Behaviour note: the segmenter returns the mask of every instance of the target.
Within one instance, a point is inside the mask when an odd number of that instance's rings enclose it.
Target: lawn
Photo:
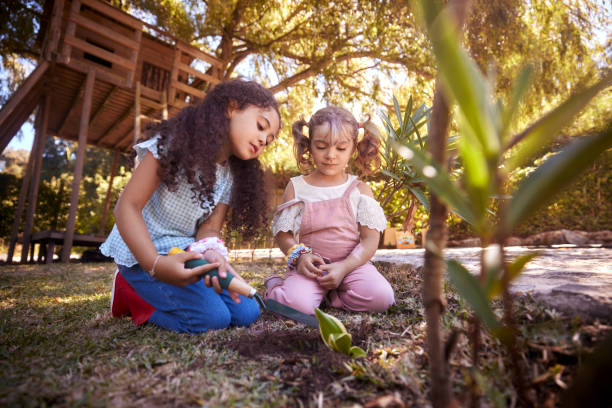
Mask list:
[[[408,265],[376,264],[395,288],[397,303],[385,314],[351,313],[325,308],[343,321],[353,336],[353,343],[367,351],[367,358],[354,360],[327,349],[317,331],[266,313],[249,328],[220,330],[198,335],[179,334],[162,330],[152,325],[134,326],[129,318],[115,319],[110,316],[109,305],[113,265],[107,263],[0,266],[0,406],[267,406],[328,406],[428,406],[428,378],[423,309],[420,299],[421,272]],[[515,303],[529,380],[540,406],[557,406],[565,388],[571,383],[587,355],[610,331],[610,326],[567,317],[524,297]],[[517,399],[511,386],[511,374],[505,352],[497,341],[485,334],[480,368],[473,372],[469,340],[465,335],[470,317],[467,307],[448,287],[449,303],[443,322],[446,331],[456,330],[460,335],[451,359],[452,383],[459,399],[465,398],[470,386],[480,390],[487,405],[503,400],[510,405]],[[262,292],[263,276],[283,270],[280,262],[268,261],[234,263],[244,277]]]

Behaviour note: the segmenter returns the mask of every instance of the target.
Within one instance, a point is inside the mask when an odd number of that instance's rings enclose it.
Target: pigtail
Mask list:
[[[359,126],[363,128],[364,134],[362,138],[357,144],[357,155],[354,162],[355,165],[361,172],[365,176],[369,175],[375,172],[380,168],[381,162],[379,151],[381,140],[381,135],[376,125],[371,121],[369,115],[368,118],[364,123]]]
[[[292,125],[292,134],[294,142],[294,156],[295,156],[298,168],[302,172],[307,172],[313,169],[314,165],[310,151],[310,140],[303,132],[304,127],[309,125],[302,117]]]

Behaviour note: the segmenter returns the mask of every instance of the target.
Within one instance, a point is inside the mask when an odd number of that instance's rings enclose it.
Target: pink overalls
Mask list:
[[[319,306],[327,293],[331,306],[351,311],[386,311],[394,301],[393,289],[389,283],[369,261],[367,263],[348,273],[337,289],[328,291],[320,286],[316,280],[303,276],[295,270],[289,270],[283,284],[268,289],[264,298],[270,298],[308,314],[314,314],[314,308]],[[278,206],[277,212],[303,201],[304,205],[300,230],[300,241],[313,249],[314,253],[335,262],[344,260],[360,242],[359,228],[349,198],[350,193],[360,181],[355,179],[348,187],[341,197],[315,202],[295,200]]]

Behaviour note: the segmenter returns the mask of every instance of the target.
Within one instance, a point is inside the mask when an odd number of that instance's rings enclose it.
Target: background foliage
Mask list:
[[[301,116],[308,118],[320,105],[337,104],[347,107],[360,119],[369,114],[378,120],[383,110],[393,111],[393,94],[403,108],[412,94],[414,106],[431,106],[435,66],[428,42],[407,2],[354,0],[322,1],[308,0],[300,1],[274,0],[188,1],[111,0],[114,5],[216,55],[224,62],[224,78],[240,75],[256,79],[274,91],[280,102],[284,125],[279,140],[265,152],[263,160],[276,177],[278,187],[283,187],[288,177],[298,174],[291,153],[290,124]],[[550,2],[546,0],[522,1],[496,1],[474,0],[465,35],[466,46],[480,68],[495,80],[494,96],[501,98],[509,97],[511,81],[527,61],[534,65],[534,79],[512,129],[518,131],[575,91],[592,83],[597,73],[609,66],[612,49],[607,24],[612,11],[609,5],[594,0]],[[3,103],[25,78],[38,57],[39,31],[46,26],[43,10],[51,4],[42,0],[20,1],[0,4],[0,57],[2,62],[0,99]],[[594,229],[610,228],[606,183],[610,176],[610,155],[597,162],[594,171],[583,178],[575,189],[536,217],[536,222],[525,227],[524,233],[559,227]],[[67,152],[73,145],[55,141],[56,147],[46,145],[43,177],[36,227],[64,226],[66,196],[69,192],[73,159]],[[80,233],[96,230],[95,221],[99,219],[112,157],[110,153],[88,149],[88,161],[91,165],[84,178],[77,227]],[[612,117],[612,91],[608,90],[597,97],[572,125],[563,130],[563,137],[553,145],[543,147],[542,155],[557,150],[572,139],[601,129]],[[0,213],[10,215],[23,172],[7,165],[3,169]],[[400,227],[404,220],[399,214],[406,197],[391,199],[385,208],[393,226]],[[518,182],[536,162],[511,174],[511,180]],[[425,212],[419,207],[416,218],[416,228],[426,223]],[[119,190],[130,168],[125,161],[122,176],[114,181]],[[2,218],[0,236],[5,237],[12,219]],[[374,194],[380,193],[383,186],[373,182]],[[16,152],[5,151],[2,155],[3,162]],[[462,234],[461,222],[450,233]],[[106,226],[112,225],[112,215]]]

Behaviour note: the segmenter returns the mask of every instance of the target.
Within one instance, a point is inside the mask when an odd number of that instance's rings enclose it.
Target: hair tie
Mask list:
[[[358,123],[358,128],[363,128],[363,123]]]

